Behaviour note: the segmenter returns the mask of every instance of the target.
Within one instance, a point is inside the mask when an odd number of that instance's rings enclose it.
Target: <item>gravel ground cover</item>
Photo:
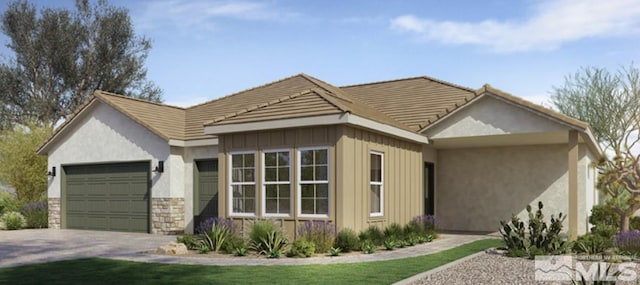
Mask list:
[[[562,282],[556,281],[535,281],[535,261],[522,258],[512,258],[506,257],[501,254],[490,252],[486,252],[472,258],[441,270],[436,269],[434,273],[412,284],[519,284],[573,284],[567,281]],[[640,284],[640,264],[635,263],[635,271],[638,277],[636,281],[630,282],[623,282],[619,281],[615,284]],[[581,262],[588,271],[591,263],[586,262]],[[618,268],[619,263],[613,263],[613,268]]]

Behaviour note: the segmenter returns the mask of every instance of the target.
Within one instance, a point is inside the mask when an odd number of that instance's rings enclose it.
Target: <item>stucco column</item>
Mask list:
[[[578,161],[579,155],[578,136],[578,132],[574,130],[568,131],[568,189],[569,193],[568,210],[569,208],[568,217],[568,221],[569,227],[568,232],[570,240],[574,240],[577,238],[578,230]]]

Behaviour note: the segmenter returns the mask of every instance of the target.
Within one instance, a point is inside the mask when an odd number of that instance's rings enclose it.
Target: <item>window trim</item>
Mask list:
[[[384,217],[384,183],[385,179],[384,178],[385,174],[384,169],[385,169],[384,164],[384,153],[379,151],[371,150],[369,152],[369,190],[370,202],[372,198],[371,195],[371,186],[375,185],[380,186],[380,212],[372,212],[371,205],[369,202],[370,217]],[[380,182],[375,181],[375,182],[371,180],[371,155],[376,155],[380,156],[381,180]]]
[[[331,155],[329,146],[317,146],[313,147],[301,147],[296,150],[297,156],[296,161],[297,195],[296,199],[297,205],[297,216],[301,218],[319,218],[326,219],[330,218],[331,212],[331,180],[330,178],[331,174],[331,170],[330,166],[331,162]],[[327,150],[327,180],[308,180],[303,181],[310,184],[321,184],[326,183],[328,191],[327,195],[328,205],[327,214],[302,214],[302,198],[301,187],[302,183],[301,174],[301,152],[308,150]]]
[[[262,157],[261,166],[261,192],[262,196],[261,201],[262,208],[261,213],[264,217],[292,217],[293,203],[293,195],[294,191],[293,187],[293,177],[292,172],[294,167],[294,163],[293,152],[291,149],[265,149],[261,151],[261,159]],[[266,164],[265,153],[272,153],[275,152],[289,152],[289,178],[288,182],[266,182]],[[290,185],[289,206],[289,214],[283,214],[267,213],[266,210],[266,189],[267,183],[271,185],[279,185],[288,184]]]
[[[258,159],[257,151],[236,151],[228,153],[228,182],[228,197],[229,217],[257,217],[258,196],[258,192],[259,191],[255,191],[255,202],[254,209],[255,209],[253,213],[235,212],[233,210],[233,185],[254,185],[255,189],[257,190],[257,186],[258,180],[256,176],[258,175],[257,159]],[[254,183],[243,182],[239,182],[234,184],[232,177],[233,173],[233,155],[239,155],[242,154],[254,154],[254,171],[257,173],[254,173]]]

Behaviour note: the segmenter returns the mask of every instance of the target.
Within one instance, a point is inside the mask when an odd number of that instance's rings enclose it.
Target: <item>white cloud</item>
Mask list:
[[[530,8],[531,12],[527,19],[502,21],[490,19],[479,22],[438,21],[431,19],[423,19],[413,15],[402,15],[391,20],[390,25],[392,29],[418,35],[421,39],[456,45],[469,44],[483,46],[497,52],[509,52],[533,50],[551,50],[559,48],[566,43],[586,38],[616,36],[635,34],[640,30],[640,0],[545,0]]]
[[[151,28],[155,27],[160,23],[165,24],[168,22],[178,27],[185,28],[214,29],[216,20],[225,19],[236,19],[252,21],[280,21],[288,19],[296,15],[295,14],[278,11],[268,4],[263,2],[241,1],[197,1],[175,0],[165,0],[163,1],[154,1],[150,2],[143,8],[144,12],[139,16],[137,24],[144,28]]]

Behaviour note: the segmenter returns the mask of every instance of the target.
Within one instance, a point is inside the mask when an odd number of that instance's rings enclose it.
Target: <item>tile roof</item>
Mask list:
[[[337,87],[305,74],[299,74],[187,108],[181,108],[135,99],[97,90],[93,96],[56,130],[51,138],[40,147],[39,152],[85,108],[92,102],[99,100],[110,105],[159,136],[166,140],[195,140],[216,137],[204,134],[204,123],[215,125],[281,119],[347,112],[397,128],[417,133],[441,119],[453,111],[484,95],[496,96],[583,130],[588,130],[588,124],[527,101],[487,85],[476,90],[428,77],[418,77]]]
[[[125,114],[138,123],[144,126],[160,137],[166,140],[174,139],[179,140],[183,140],[184,136],[186,112],[183,108],[177,107],[126,97],[111,93],[102,91],[97,91],[94,95],[99,99],[106,102],[119,111]]]
[[[225,115],[204,124],[207,125],[213,125],[232,124],[250,122],[275,120],[344,113],[346,112],[366,118],[374,121],[410,131],[410,129],[379,111],[359,101],[336,87],[331,86],[325,83],[320,83],[319,86],[324,85],[324,87],[315,88],[251,107],[238,112]],[[334,91],[340,94],[332,93]]]
[[[345,91],[407,126],[417,132],[459,106],[464,104],[477,96],[475,90],[427,77],[416,77],[411,78],[340,87]]]

